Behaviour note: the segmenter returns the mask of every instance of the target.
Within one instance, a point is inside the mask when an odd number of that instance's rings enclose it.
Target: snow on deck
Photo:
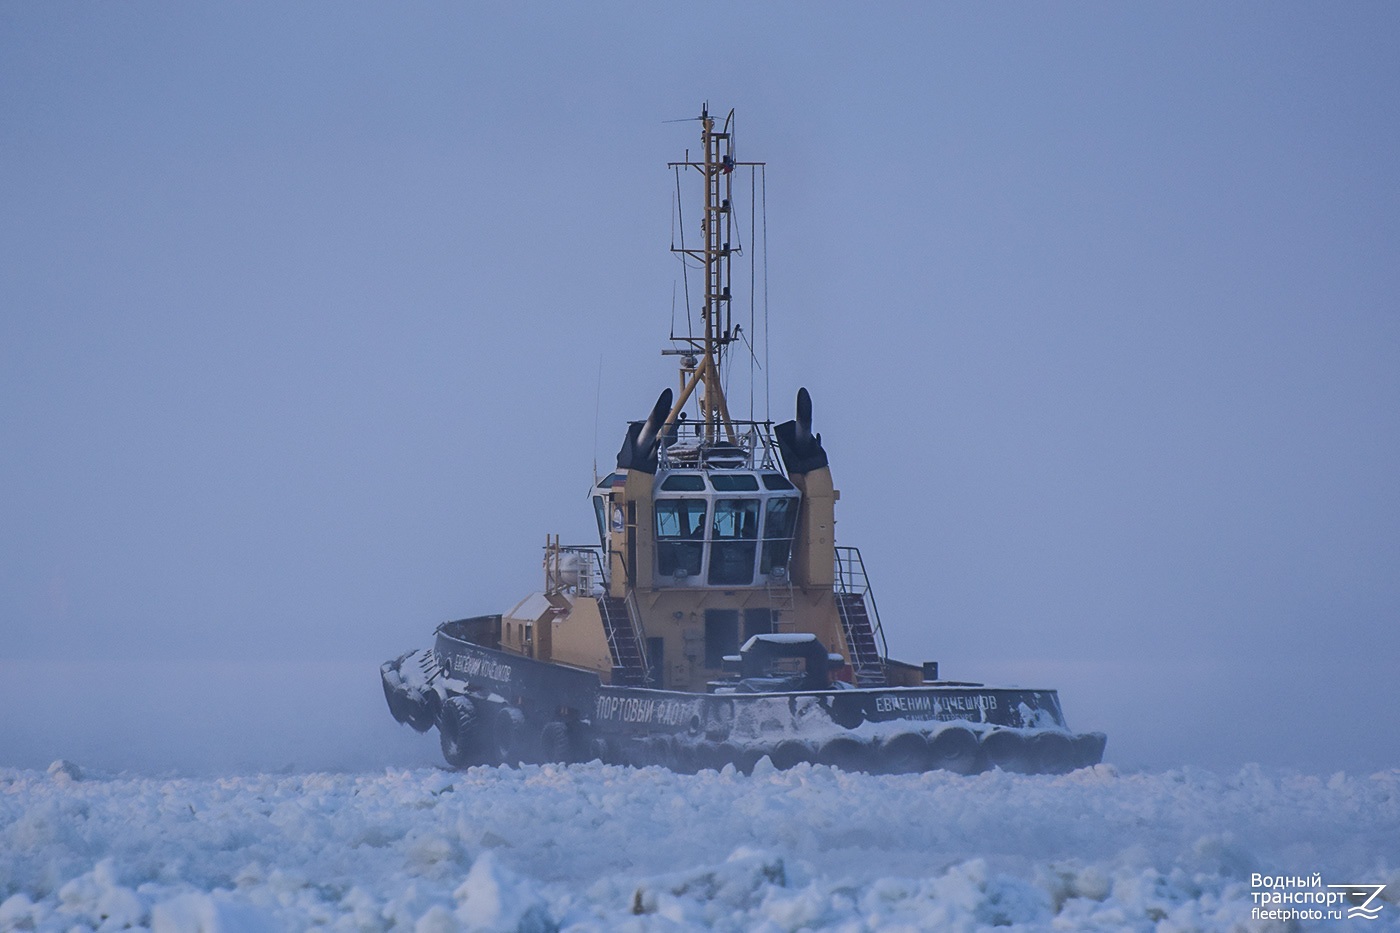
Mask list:
[[[707,772],[690,776],[593,764],[456,771],[425,769],[368,774],[243,775],[206,779],[88,776],[70,765],[43,771],[0,769],[0,931],[149,928],[160,931],[363,930],[968,930],[1139,930],[1400,929],[1400,771],[1326,779],[1250,767],[1227,777],[1196,770],[1124,775],[1105,765],[1058,777],[1004,774],[875,777],[804,765],[779,773],[763,761],[754,775]],[[1253,875],[1313,875],[1326,883],[1385,884],[1379,919],[1294,924],[1253,919]]]

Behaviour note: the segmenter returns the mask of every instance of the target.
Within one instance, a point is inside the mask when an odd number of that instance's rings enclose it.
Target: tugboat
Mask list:
[[[765,755],[780,770],[808,762],[889,774],[941,769],[967,774],[993,767],[1026,773],[1063,772],[1100,762],[1107,737],[1068,729],[1056,690],[999,687],[940,679],[937,662],[909,663],[889,658],[873,591],[858,549],[834,541],[836,490],[808,391],[799,388],[794,419],[780,423],[732,418],[724,387],[730,346],[747,336],[731,309],[730,275],[736,240],[734,175],[764,164],[735,162],[731,111],[720,129],[706,106],[699,117],[702,157],[670,164],[703,188],[700,244],[671,246],[702,278],[698,327],[670,340],[680,363],[679,391],[663,390],[646,419],[629,423],[614,470],[590,487],[599,543],[569,546],[549,535],[543,552],[543,587],[503,613],[443,622],[432,645],[382,664],[381,679],[391,715],[420,732],[438,729],[443,757],[451,767],[590,760],[693,772],[705,768],[751,770]]]

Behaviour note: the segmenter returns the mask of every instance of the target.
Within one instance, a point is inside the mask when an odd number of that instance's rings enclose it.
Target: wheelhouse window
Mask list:
[[[767,500],[760,574],[772,574],[775,568],[786,568],[789,563],[792,539],[794,530],[799,499],[795,497],[774,497]]]
[[[606,549],[607,543],[606,506],[603,496],[593,496],[592,500],[594,507],[598,533],[601,545]]]
[[[760,499],[720,499],[716,501],[711,530],[711,550],[708,580],[711,585],[750,585],[753,581],[758,534]]]
[[[786,478],[782,475],[777,473],[769,473],[762,476],[763,483],[766,489],[775,491],[790,490],[795,488],[793,484]]]
[[[655,501],[654,510],[656,526],[656,550],[659,575],[673,577],[696,576],[700,575],[703,557],[706,509],[706,499],[659,499]]]
[[[661,489],[665,491],[690,492],[704,492],[706,487],[703,475],[695,474],[673,473],[662,482]]]
[[[662,472],[655,480],[653,505],[655,556],[652,570],[655,587],[749,587],[784,581],[790,565],[802,494],[785,476],[769,467],[757,470],[684,467]]]

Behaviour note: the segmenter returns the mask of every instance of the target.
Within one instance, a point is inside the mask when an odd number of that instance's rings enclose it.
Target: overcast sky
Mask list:
[[[187,734],[236,749],[252,765],[280,764],[315,714],[327,766],[351,743],[392,763],[416,748],[381,707],[377,663],[427,642],[437,621],[504,609],[538,585],[544,535],[589,540],[588,482],[675,374],[660,354],[680,270],[670,255],[672,160],[699,146],[696,124],[663,121],[736,108],[738,157],[766,161],[772,416],[783,421],[806,384],[841,493],[838,542],[862,548],[894,655],[940,661],[947,676],[1058,687],[1071,725],[1110,732],[1109,757],[1126,766],[1277,764],[1319,770],[1400,766],[1400,55],[1400,9],[1385,3],[866,5],[4,3],[0,3],[0,687],[0,764],[43,764],[60,754],[114,766],[180,767],[193,761]]]

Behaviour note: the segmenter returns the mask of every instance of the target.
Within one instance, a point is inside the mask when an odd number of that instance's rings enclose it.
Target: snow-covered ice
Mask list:
[[[591,764],[449,771],[428,768],[371,773],[254,774],[200,779],[94,774],[64,762],[46,771],[0,769],[0,930],[262,931],[267,930],[759,930],[1141,930],[1400,929],[1400,771],[1321,777],[1249,767],[1229,776],[1197,770],[1121,774],[1109,764],[1058,777],[1005,774],[869,776],[804,765],[782,773],[763,761],[752,776],[727,771],[685,775]],[[1292,923],[1253,919],[1255,875],[1311,876],[1325,883],[1384,884],[1379,919]]]

